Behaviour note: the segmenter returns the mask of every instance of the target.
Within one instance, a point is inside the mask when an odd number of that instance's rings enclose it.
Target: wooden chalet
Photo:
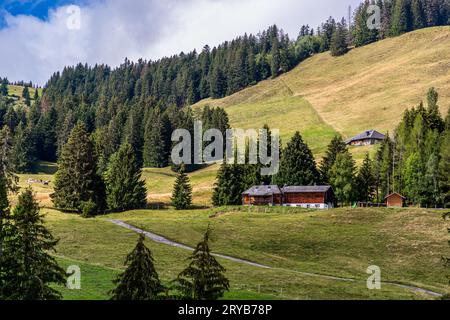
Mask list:
[[[283,198],[281,191],[277,185],[263,185],[259,186],[255,186],[246,191],[242,195],[242,201],[244,205],[282,205]]]
[[[354,137],[345,141],[346,145],[357,146],[362,146],[373,145],[379,143],[380,143],[384,140],[386,136],[374,130],[369,130]]]
[[[393,193],[385,197],[387,207],[397,207],[401,208],[405,206],[405,204],[406,198],[400,194],[398,193]]]
[[[336,200],[331,186],[287,186],[282,188],[283,198],[283,206],[299,207],[308,208],[323,209],[327,209],[335,207]]]

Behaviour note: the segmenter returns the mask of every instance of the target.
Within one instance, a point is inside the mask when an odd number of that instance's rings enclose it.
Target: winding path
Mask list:
[[[332,280],[350,282],[367,282],[363,280],[334,276],[315,273],[305,272],[281,268],[276,268],[243,259],[233,257],[221,254],[212,253],[214,256],[231,261],[248,265],[260,268],[290,272],[308,276]],[[143,235],[155,242],[191,251],[195,250],[192,247],[172,241],[164,237],[133,226],[123,221],[114,219],[106,220],[116,225]],[[389,285],[411,290],[415,292],[423,293],[435,297],[441,297],[443,294],[415,286],[391,282],[382,282],[382,284]]]

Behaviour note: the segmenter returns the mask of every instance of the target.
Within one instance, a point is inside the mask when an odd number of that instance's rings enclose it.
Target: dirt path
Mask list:
[[[367,282],[363,280],[322,274],[298,271],[289,269],[279,268],[272,267],[242,259],[220,254],[214,253],[211,255],[231,261],[248,265],[260,268],[284,271],[295,273],[307,276],[339,281],[352,282]],[[191,251],[195,250],[192,247],[169,240],[159,235],[140,229],[124,222],[124,221],[112,219],[106,220],[116,225],[144,235],[155,242],[179,248]],[[415,286],[391,282],[382,282],[382,284],[389,285],[411,290],[412,291],[429,295],[437,298],[443,296],[440,293]]]

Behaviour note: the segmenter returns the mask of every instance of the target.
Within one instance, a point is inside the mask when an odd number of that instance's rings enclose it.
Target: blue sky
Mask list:
[[[255,34],[271,25],[276,24],[287,32],[293,39],[297,35],[301,26],[305,24],[316,27],[331,15],[339,19],[348,15],[348,6],[356,7],[362,0],[114,0],[0,0],[0,77],[7,77],[13,81],[25,80],[44,85],[52,74],[64,68],[78,63],[118,65],[126,58],[136,61],[141,58],[154,60],[166,56],[195,49],[200,50],[206,44],[213,46],[247,33]],[[71,5],[77,5],[77,16]]]
[[[5,14],[5,11],[14,16],[21,15],[31,15],[39,18],[43,20],[48,19],[48,15],[49,9],[54,9],[61,6],[69,4],[79,4],[81,5],[87,2],[84,0],[0,0],[0,8],[2,9],[0,12],[0,27],[5,27],[5,22],[4,18]]]

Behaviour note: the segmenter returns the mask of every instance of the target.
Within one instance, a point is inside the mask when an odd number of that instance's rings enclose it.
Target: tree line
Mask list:
[[[356,202],[371,202],[384,203],[386,196],[396,191],[406,196],[409,204],[430,207],[450,207],[450,110],[445,119],[440,115],[438,103],[438,93],[432,87],[427,94],[427,107],[422,103],[416,108],[405,111],[403,119],[395,131],[393,139],[388,134],[373,158],[366,154],[362,164],[358,167],[341,136],[336,136],[330,143],[320,163],[317,166],[312,153],[298,131],[281,151],[279,172],[269,179],[259,175],[259,170],[253,165],[223,164],[218,172],[212,199],[213,205],[242,205],[242,193],[253,185],[273,183],[279,185],[311,185],[328,184],[332,186],[339,204],[346,205]]]

